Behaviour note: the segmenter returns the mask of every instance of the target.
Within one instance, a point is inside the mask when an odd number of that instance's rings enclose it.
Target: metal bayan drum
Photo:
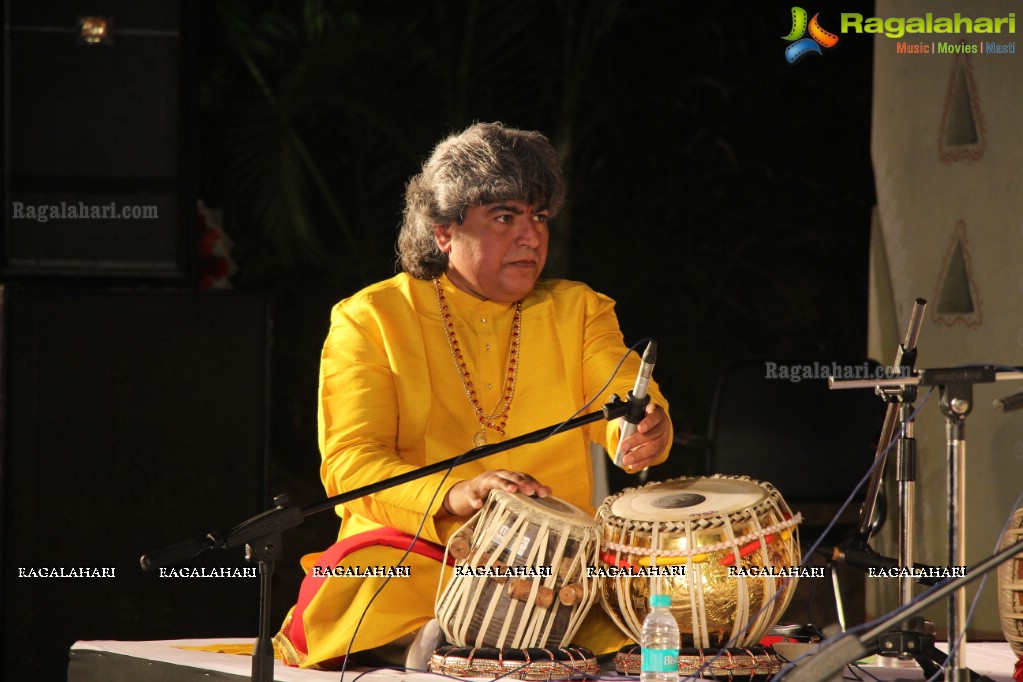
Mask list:
[[[661,592],[672,596],[672,612],[679,624],[682,647],[746,647],[755,644],[783,614],[794,590],[796,579],[760,574],[770,572],[779,573],[801,562],[796,526],[802,517],[794,516],[774,486],[745,477],[716,475],[709,477],[681,478],[629,489],[606,499],[596,514],[602,529],[602,562],[608,575],[600,579],[600,598],[605,610],[624,632],[639,643],[652,580],[660,580]],[[649,566],[683,568],[684,575],[645,577],[630,576],[624,569],[643,569]]]
[[[435,604],[436,617],[449,642],[461,647],[527,648],[568,645],[597,596],[597,580],[587,575],[587,568],[596,565],[600,531],[592,518],[570,504],[552,497],[534,498],[493,489],[483,508],[450,539],[447,550],[456,560],[454,571]]]

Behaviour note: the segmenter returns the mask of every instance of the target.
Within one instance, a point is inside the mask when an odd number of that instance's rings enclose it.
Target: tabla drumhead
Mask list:
[[[676,521],[682,518],[705,515],[722,515],[754,507],[764,500],[768,494],[767,490],[752,481],[734,478],[694,478],[672,481],[646,486],[641,489],[622,494],[611,506],[611,513],[617,517],[637,521],[659,522]]]
[[[544,498],[528,496],[520,493],[510,493],[496,489],[493,489],[490,495],[496,498],[513,498],[509,502],[509,507],[513,508],[538,511],[546,516],[556,518],[566,522],[579,525],[592,526],[596,525],[592,517],[568,502],[549,495]]]

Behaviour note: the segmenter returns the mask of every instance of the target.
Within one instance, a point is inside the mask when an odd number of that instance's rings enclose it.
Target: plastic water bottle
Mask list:
[[[649,601],[651,607],[643,623],[641,635],[641,646],[642,656],[640,682],[678,682],[679,677],[678,658],[680,643],[680,635],[678,625],[670,610],[671,600],[670,595],[652,594]]]

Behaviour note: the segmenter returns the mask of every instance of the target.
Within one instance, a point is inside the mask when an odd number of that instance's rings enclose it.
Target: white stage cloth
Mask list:
[[[218,644],[252,643],[251,639],[202,640],[128,641],[79,641],[72,646],[68,682],[91,682],[98,679],[107,682],[133,682],[168,679],[179,680],[248,680],[251,673],[251,657],[181,649],[182,646],[214,646]],[[967,662],[970,668],[999,682],[1011,682],[1016,658],[1006,642],[968,643]],[[344,682],[351,682],[360,674],[365,682],[435,682],[443,677],[425,672],[400,672],[389,670],[367,671],[361,668],[346,672]],[[341,682],[340,673],[302,670],[288,667],[276,662],[274,680],[282,682]],[[864,670],[882,680],[922,680],[924,676],[917,670],[894,669],[865,664]],[[639,678],[621,676],[610,670],[604,675],[607,680],[634,680]],[[856,679],[847,671],[844,677],[850,680]]]

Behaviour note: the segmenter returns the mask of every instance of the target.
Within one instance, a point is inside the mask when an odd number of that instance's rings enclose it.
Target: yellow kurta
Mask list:
[[[321,475],[328,496],[345,492],[467,451],[479,427],[457,371],[440,319],[434,284],[402,274],[363,290],[335,306],[321,361],[319,435],[322,458]],[[632,388],[640,357],[632,352],[606,390],[600,392],[626,351],[611,300],[580,283],[542,279],[523,302],[518,380],[506,427],[508,439],[567,418],[596,395],[588,413],[602,406],[614,392],[623,396]],[[426,514],[420,538],[441,544],[465,521],[444,515],[441,503],[451,486],[492,468],[526,471],[553,489],[553,494],[592,514],[593,483],[589,444],[592,439],[614,453],[618,437],[618,424],[600,422],[455,468],[447,477],[437,474],[337,507],[342,520],[339,539],[386,526],[414,535]],[[483,410],[490,413],[502,398],[514,305],[482,301],[454,287],[446,277],[440,277],[457,337]],[[392,578],[372,604],[351,648],[353,652],[384,645],[432,619],[440,565],[415,553],[403,562],[411,567],[409,578]],[[329,578],[306,609],[303,619],[309,650],[301,665],[310,666],[345,654],[358,621],[384,578],[334,578]],[[373,547],[355,552],[343,563],[364,566],[394,565],[404,553],[388,547]],[[578,643],[600,652],[618,646],[623,636],[613,629],[589,642],[577,637]],[[667,409],[667,403],[651,381],[651,400]],[[488,428],[488,443],[502,438]]]

